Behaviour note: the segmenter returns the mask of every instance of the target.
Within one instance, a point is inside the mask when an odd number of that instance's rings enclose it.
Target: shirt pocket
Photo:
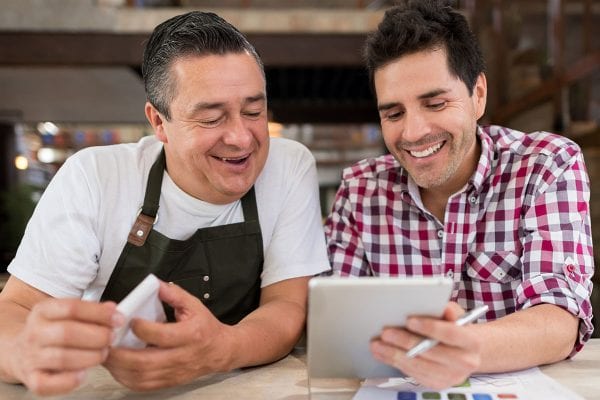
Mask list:
[[[466,261],[466,274],[473,280],[483,281],[493,283],[505,284],[521,279],[522,273],[520,266],[520,258],[514,251],[495,251],[491,252],[481,251],[476,251],[468,254]]]

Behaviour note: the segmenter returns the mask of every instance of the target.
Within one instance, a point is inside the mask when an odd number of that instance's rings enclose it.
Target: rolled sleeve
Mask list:
[[[591,279],[594,273],[594,267],[589,208],[589,183],[581,155],[579,152],[565,168],[555,168],[553,175],[548,178],[548,183],[539,194],[523,219],[526,236],[524,241],[523,282],[517,290],[519,308],[526,308],[543,303],[553,304],[566,310],[580,319],[578,339],[570,356],[576,354],[590,337],[593,331],[592,318],[592,310],[590,298],[593,285]]]

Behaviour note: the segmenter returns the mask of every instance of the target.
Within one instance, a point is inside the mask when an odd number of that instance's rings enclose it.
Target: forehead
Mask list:
[[[385,100],[392,95],[396,96],[400,94],[403,96],[418,96],[441,87],[455,86],[461,84],[466,87],[457,77],[453,76],[449,69],[445,49],[434,49],[421,51],[404,55],[386,64],[375,71],[374,76],[374,82],[378,100],[379,101]]]
[[[237,96],[241,97],[252,96],[265,91],[266,84],[262,69],[252,55],[244,53],[230,53],[222,55],[187,56],[176,59],[171,66],[171,70],[174,83],[174,97],[176,101],[180,98],[184,101],[200,100],[205,101],[217,101],[222,102]]]

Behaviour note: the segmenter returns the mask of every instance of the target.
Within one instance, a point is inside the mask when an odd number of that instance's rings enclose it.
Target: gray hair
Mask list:
[[[232,25],[216,14],[197,11],[187,13],[173,17],[158,25],[153,31],[145,47],[142,68],[142,73],[147,99],[166,119],[170,121],[170,105],[176,94],[176,83],[170,69],[171,65],[176,59],[191,55],[201,56],[208,55],[223,55],[229,53],[241,53],[246,52],[254,57],[264,76],[264,66],[254,47],[248,41],[243,34]]]

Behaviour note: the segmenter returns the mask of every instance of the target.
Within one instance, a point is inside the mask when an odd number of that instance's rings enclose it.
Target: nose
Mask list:
[[[239,117],[230,118],[225,128],[225,132],[223,136],[223,141],[226,145],[241,148],[247,148],[251,144],[253,136],[251,131],[242,118],[238,116]]]
[[[402,137],[403,141],[412,142],[416,142],[420,139],[432,132],[431,125],[427,117],[424,112],[416,110],[412,110],[406,112],[404,116],[404,126],[403,133]]]

